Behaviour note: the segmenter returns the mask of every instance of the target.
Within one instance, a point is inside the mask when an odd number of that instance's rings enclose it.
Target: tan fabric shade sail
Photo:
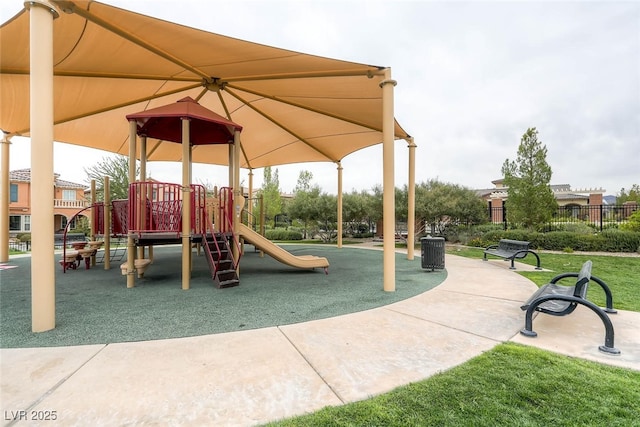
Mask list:
[[[50,1],[62,11],[53,23],[54,63],[54,140],[127,155],[129,150],[127,115],[173,103],[189,96],[202,106],[243,127],[240,168],[252,168],[302,162],[335,162],[360,149],[382,142],[382,91],[380,84],[385,78],[385,68],[309,55],[218,35],[145,16],[97,2],[77,1]],[[10,135],[29,136],[29,12],[23,11],[0,28],[0,128]],[[182,154],[180,144],[149,138],[147,145],[147,161],[180,161]],[[229,159],[227,145],[198,145],[193,147],[193,162],[226,165]],[[394,139],[406,139],[409,135],[395,122]]]

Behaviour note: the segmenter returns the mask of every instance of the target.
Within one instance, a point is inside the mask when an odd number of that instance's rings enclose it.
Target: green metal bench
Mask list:
[[[525,257],[529,254],[533,254],[536,258],[537,262],[536,270],[541,270],[540,259],[537,253],[529,249],[529,242],[507,239],[501,239],[498,245],[491,245],[484,250],[483,261],[488,261],[487,255],[490,255],[502,258],[511,261],[510,269],[515,269],[514,262],[515,259],[521,259]]]
[[[578,305],[585,305],[599,316],[605,327],[605,342],[603,346],[599,346],[600,351],[611,354],[620,354],[619,350],[614,347],[614,330],[613,325],[607,313],[613,314],[617,312],[613,307],[613,300],[611,290],[605,282],[591,274],[592,262],[587,260],[583,265],[579,273],[564,273],[556,276],[547,284],[538,289],[520,309],[526,310],[525,319],[525,327],[520,331],[522,335],[533,337],[537,336],[536,332],[532,330],[532,316],[535,311],[556,316],[564,316],[572,313]],[[606,308],[602,309],[590,301],[586,297],[590,281],[594,281],[604,290],[606,297]],[[562,278],[578,278],[573,286],[567,286],[557,284]]]

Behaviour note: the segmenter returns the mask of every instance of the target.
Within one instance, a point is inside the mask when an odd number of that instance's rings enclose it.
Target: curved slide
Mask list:
[[[311,255],[296,256],[285,250],[243,224],[238,224],[238,233],[244,240],[253,245],[281,263],[294,267],[307,269],[318,268],[324,268],[326,273],[329,263],[325,257],[319,257]]]

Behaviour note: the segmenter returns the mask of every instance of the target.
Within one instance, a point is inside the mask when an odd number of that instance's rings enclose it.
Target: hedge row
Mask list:
[[[280,229],[274,229],[270,230],[265,230],[265,237],[270,240],[280,240],[284,241],[297,240],[302,240],[302,235],[299,231]]]
[[[569,249],[577,251],[629,252],[640,252],[640,233],[613,229],[604,231],[598,234],[585,234],[566,232],[553,232],[543,233],[520,230],[492,231],[485,233],[482,237],[472,239],[468,244],[472,246],[485,247],[490,245],[497,244],[500,239],[524,240],[530,242],[530,247],[534,249],[555,250],[561,251]]]

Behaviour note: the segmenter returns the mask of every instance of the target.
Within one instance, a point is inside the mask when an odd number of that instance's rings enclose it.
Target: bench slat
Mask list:
[[[564,295],[569,296],[574,295],[574,286],[565,286],[551,283],[543,286],[538,289],[521,308],[522,310],[526,310],[531,304],[541,296],[552,295]],[[539,311],[548,310],[546,311],[561,312],[566,310],[572,303],[568,301],[551,300],[543,303],[538,306]]]

